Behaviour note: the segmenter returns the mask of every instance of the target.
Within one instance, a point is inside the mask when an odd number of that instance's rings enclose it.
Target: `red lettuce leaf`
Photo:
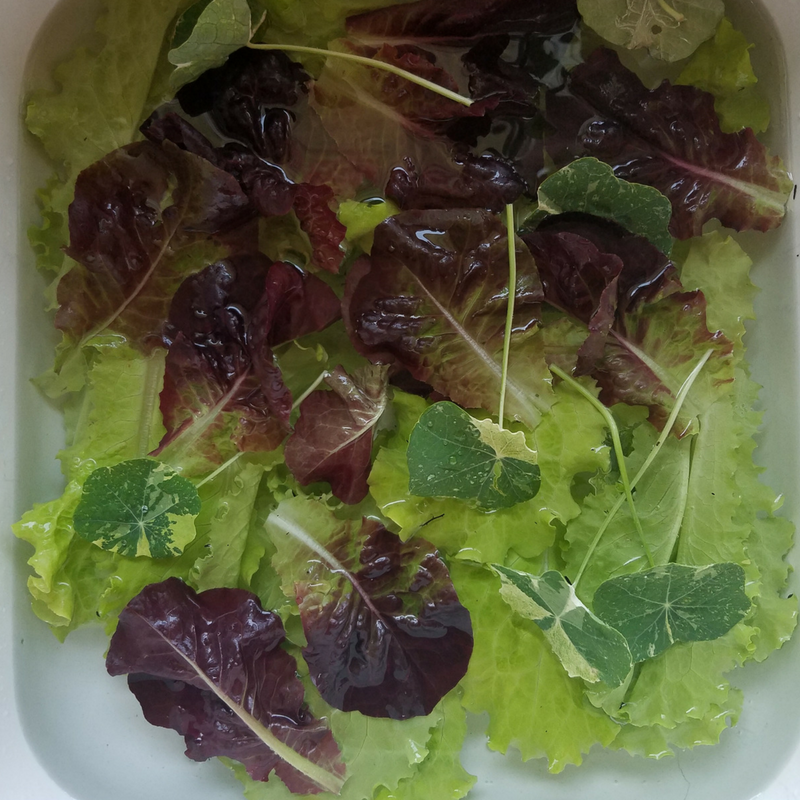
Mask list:
[[[343,256],[340,246],[345,237],[346,229],[338,220],[332,207],[334,196],[332,189],[327,186],[293,183],[279,166],[266,160],[255,152],[238,143],[229,143],[221,147],[216,147],[187,121],[172,111],[160,108],[142,125],[142,131],[151,141],[160,142],[167,140],[181,148],[201,156],[235,177],[259,214],[265,217],[284,215],[294,211],[303,230],[307,233],[312,246],[314,265],[331,272],[337,272]]]
[[[647,240],[624,231],[619,226],[582,215],[565,215],[553,218],[523,238],[536,259],[547,302],[587,328],[588,334],[576,353],[576,375],[591,375],[601,388],[600,400],[609,406],[619,402],[649,407],[652,424],[662,427],[672,409],[678,389],[692,368],[708,349],[713,353],[675,429],[678,436],[688,432],[692,417],[713,402],[732,377],[732,344],[721,333],[708,331],[705,299],[700,292],[684,293],[673,264]],[[549,359],[556,363],[564,358],[563,351]]]
[[[339,299],[323,281],[282,262],[272,264],[265,256],[258,254],[216,263],[188,279],[174,296],[164,338],[169,347],[160,404],[167,432],[155,453],[171,459],[189,451],[201,451],[207,460],[218,464],[222,459],[215,437],[232,424],[227,436],[241,450],[272,450],[280,444],[288,429],[292,400],[273,355],[272,346],[322,329],[339,317]]]
[[[515,202],[525,191],[526,185],[510,162],[496,155],[486,153],[480,156],[454,154],[452,167],[431,166],[420,173],[411,159],[405,158],[402,166],[393,169],[386,187],[386,195],[395,201],[401,209],[487,208],[498,213],[507,205]]]
[[[754,229],[764,231],[779,226],[792,185],[778,157],[771,157],[749,128],[736,133],[722,133],[712,95],[690,86],[674,86],[665,81],[653,91],[646,88],[637,76],[622,65],[614,51],[599,49],[570,73],[567,90],[547,96],[545,117],[554,130],[546,140],[548,155],[559,165],[583,156],[594,156],[612,165],[618,178],[654,186],[669,198],[673,207],[671,233],[682,240],[700,234],[706,221],[719,218],[723,225],[739,230]]]
[[[493,34],[529,32],[550,34],[571,29],[579,19],[575,0],[539,0],[535,3],[526,3],[519,0],[422,0],[368,12],[348,18],[347,32],[367,43],[380,42],[404,42],[410,38],[419,42],[446,44],[461,44]]]
[[[146,587],[123,609],[105,661],[109,675],[129,675],[129,686],[140,703],[146,719],[153,725],[174,729],[185,738],[188,757],[200,762],[219,755],[240,761],[254,780],[266,781],[273,770],[293,793],[314,794],[341,786],[345,768],[330,730],[308,712],[303,703],[304,689],[296,674],[296,661],[279,647],[285,637],[280,617],[263,609],[255,595],[239,589],[215,589],[198,594],[175,577]]]
[[[330,483],[333,494],[345,503],[354,504],[364,499],[369,491],[367,480],[370,469],[375,428],[387,406],[387,367],[368,367],[357,371],[352,377],[340,366],[324,379],[332,391],[315,391],[304,400],[300,407],[300,416],[285,446],[285,459],[287,466],[303,486],[318,481],[326,481]]]
[[[408,211],[390,218],[376,228],[371,258],[357,261],[348,276],[343,306],[344,320],[356,349],[375,363],[399,365],[463,407],[481,407],[496,413],[499,401],[508,294],[508,244],[505,224],[495,215],[482,210]],[[536,332],[544,295],[535,264],[527,249],[520,242],[517,247],[518,272],[507,396],[508,414],[534,427],[550,400],[549,376]]]
[[[446,567],[431,544],[419,537],[405,543],[375,520],[338,520],[321,504],[301,499],[285,502],[269,518],[277,550],[273,563],[284,578],[284,589],[296,598],[308,644],[303,651],[312,680],[324,699],[334,707],[347,711],[357,710],[368,716],[402,719],[429,714],[442,697],[456,685],[466,672],[473,647],[470,613],[461,605]]]
[[[410,160],[419,171],[433,167],[452,170],[454,166],[450,152],[451,145],[443,136],[449,124],[462,117],[481,117],[494,100],[479,101],[467,107],[384,70],[330,58],[313,88],[312,104],[330,137],[347,160],[358,165],[365,179],[377,187],[384,186],[392,169]],[[361,47],[353,41],[339,41],[339,45],[347,51],[393,65],[452,90],[460,88],[456,77],[439,65],[434,55],[418,48],[382,46],[377,50]]]
[[[167,143],[160,147],[144,141],[116,150],[79,174],[69,216],[70,244],[66,253],[79,263],[59,282],[56,326],[74,339],[85,339],[107,330],[125,335],[132,344],[148,350],[160,343],[161,328],[173,294],[185,276],[208,263],[207,254],[220,251],[219,240],[225,239],[232,249],[249,247],[248,232],[239,226],[251,215],[247,198],[234,179],[205,160]],[[208,247],[215,236],[218,243],[216,249]]]

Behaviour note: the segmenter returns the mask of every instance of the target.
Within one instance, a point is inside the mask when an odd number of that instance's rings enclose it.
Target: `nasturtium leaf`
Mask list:
[[[250,6],[246,0],[201,0],[186,11],[178,23],[168,59],[176,68],[170,77],[170,85],[174,90],[195,79],[208,69],[219,67],[235,51],[249,43],[253,30]]]
[[[579,0],[578,7],[585,23],[610,42],[633,50],[646,47],[652,56],[671,62],[690,56],[702,42],[712,36],[724,12],[724,0]]]
[[[594,596],[593,605],[596,615],[605,622],[620,631],[627,641],[634,661],[638,663],[657,656],[675,642],[709,641],[722,637],[750,611],[751,603],[744,590],[745,574],[740,564],[722,563],[703,567],[692,567],[679,564],[669,564],[631,575],[617,577],[601,584]]]
[[[83,494],[74,515],[75,530],[80,536],[104,549],[130,557],[141,556],[163,558],[179,555],[196,534],[194,521],[200,510],[201,503],[196,489],[191,481],[179,475],[167,465],[154,459],[140,458],[97,469],[91,474],[84,485]]]
[[[753,46],[741,32],[736,30],[728,18],[723,18],[714,37],[701,45],[680,74],[676,83],[682,85],[691,85],[713,94],[722,131],[733,132],[749,127],[756,133],[766,131],[770,120],[770,107],[765,95],[756,87],[757,79],[752,66],[749,52]]]
[[[561,573],[552,569],[539,577],[496,564],[491,566],[501,579],[500,594],[514,611],[524,617],[533,620],[542,630],[554,652],[570,676],[583,679],[590,683],[603,682],[612,688],[623,683],[633,667],[630,650],[622,634],[596,617],[577,597],[574,590]]]
[[[559,214],[569,212],[581,212],[615,221],[631,232],[645,237],[663,253],[670,254],[673,242],[669,229],[672,213],[670,201],[654,187],[633,183],[617,178],[612,167],[594,158],[581,158],[566,166],[547,178],[538,188],[539,209],[550,214]]]
[[[536,453],[527,446],[524,433],[504,430],[490,420],[476,419],[452,402],[440,402],[426,409],[412,432],[408,445],[409,489],[411,494],[424,497],[450,497],[476,501],[481,508],[490,510],[510,507],[529,500],[537,494],[541,481]]]

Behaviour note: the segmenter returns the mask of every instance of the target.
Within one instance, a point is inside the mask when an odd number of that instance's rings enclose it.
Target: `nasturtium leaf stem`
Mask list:
[[[373,58],[319,48],[287,44],[256,44],[252,42],[247,46],[251,49],[266,50],[276,50],[332,57],[353,62],[392,73],[444,97],[467,107],[471,106],[474,101],[462,95],[393,65]]]
[[[503,355],[498,426],[502,431],[504,424],[505,402],[507,385],[510,348],[516,292],[517,274],[515,225],[513,205],[506,205],[506,220],[508,247],[509,269],[508,298],[503,350]]]
[[[678,392],[673,409],[660,435],[643,464],[631,482],[631,490],[635,487],[647,471],[668,438],[689,392],[696,379],[714,351],[709,350],[703,356],[686,379]],[[590,545],[579,570],[572,585],[576,588],[601,539],[612,520],[621,507],[626,498],[622,497],[612,507]]]
[[[685,16],[671,6],[664,0],[658,0],[659,4],[663,10],[679,23],[685,21]]]
[[[583,396],[596,408],[603,417],[610,431],[613,445],[619,467],[621,481],[632,517],[644,551],[648,560],[650,567],[654,567],[655,563],[651,550],[646,540],[634,502],[632,494],[632,487],[629,481],[618,427],[616,421],[610,411],[581,384],[555,365],[551,365],[550,370]]]

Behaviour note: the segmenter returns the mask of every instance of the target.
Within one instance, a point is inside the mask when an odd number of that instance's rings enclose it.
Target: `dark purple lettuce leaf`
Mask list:
[[[159,146],[144,141],[116,150],[78,175],[74,200],[69,211],[70,244],[66,253],[79,263],[59,282],[56,326],[77,341],[108,330],[127,336],[131,344],[147,350],[160,344],[161,329],[171,298],[183,279],[221,253],[257,244],[242,225],[250,216],[248,201],[235,179],[198,156],[187,153],[169,143]]]
[[[429,714],[442,697],[456,685],[466,672],[474,643],[469,612],[460,603],[446,567],[431,543],[417,537],[405,543],[375,520],[338,520],[321,504],[300,498],[282,503],[267,521],[278,551],[272,563],[284,578],[284,590],[296,597],[308,645],[302,650],[313,682],[327,703],[345,711],[358,711],[368,716],[400,719]]]
[[[191,116],[208,115],[220,133],[251,148],[255,154],[268,161],[282,163],[288,161],[295,115],[294,110],[308,91],[309,76],[300,64],[294,62],[281,51],[256,51],[245,48],[232,54],[223,66],[208,71],[195,81],[181,88],[176,97],[184,111]]]
[[[548,154],[558,166],[583,156],[593,156],[612,165],[618,178],[654,186],[669,198],[673,207],[672,234],[683,239],[701,234],[705,222],[718,218],[724,225],[739,230],[755,229],[763,231],[779,226],[792,185],[778,157],[771,157],[749,128],[736,133],[722,133],[712,95],[690,86],[674,86],[665,81],[653,91],[646,88],[634,73],[623,67],[614,51],[599,49],[570,73],[567,90],[547,95],[545,117],[553,129],[546,141]]]
[[[430,384],[436,391],[465,407],[481,407],[496,413],[499,401],[508,294],[508,247],[506,227],[499,217],[483,210],[406,211],[387,220],[376,228],[371,258],[358,261],[349,273],[343,304],[344,320],[356,349],[375,363],[386,363],[406,368],[416,379]],[[544,295],[535,264],[526,247],[517,244],[517,283],[507,396],[508,415],[534,427],[549,402],[550,385],[541,344],[535,334]]]
[[[404,42],[410,38],[419,42],[446,44],[460,44],[494,34],[530,32],[550,34],[571,29],[579,19],[575,0],[539,0],[525,3],[518,0],[422,0],[416,2],[368,12],[348,18],[347,32],[366,43],[383,42]]]
[[[338,298],[324,282],[283,262],[272,264],[265,256],[258,254],[216,263],[188,279],[174,296],[164,339],[169,347],[160,406],[167,432],[155,453],[171,459],[190,452],[201,453],[207,462],[220,463],[223,459],[217,437],[234,442],[239,450],[272,450],[279,445],[288,431],[292,400],[272,353],[273,346],[326,327],[340,315]]]
[[[265,217],[285,215],[294,210],[303,230],[307,233],[313,249],[313,261],[316,266],[331,272],[337,272],[344,255],[340,247],[345,237],[346,229],[338,220],[332,206],[334,195],[330,187],[293,183],[279,166],[266,160],[245,146],[237,143],[216,147],[187,121],[172,111],[162,109],[155,112],[142,127],[142,131],[151,141],[160,142],[167,140],[180,147],[201,156],[235,177],[258,213]]]
[[[432,165],[420,173],[410,158],[404,159],[403,165],[393,169],[386,187],[386,195],[397,203],[401,209],[487,208],[498,213],[507,205],[515,202],[525,191],[526,185],[509,161],[486,152],[479,157],[471,154],[454,155],[452,166],[445,167]]]
[[[619,402],[649,407],[651,423],[662,428],[673,406],[678,389],[694,365],[709,349],[713,353],[695,387],[675,429],[679,436],[689,431],[693,417],[712,403],[733,377],[731,358],[733,344],[720,333],[708,331],[705,300],[700,292],[684,293],[672,263],[643,237],[635,236],[612,224],[581,215],[563,215],[564,219],[557,217],[522,237],[536,259],[547,303],[565,313],[588,332],[575,354],[575,375],[591,375],[601,388],[600,400],[609,406]],[[548,355],[551,362],[561,363],[565,354]]]
[[[332,391],[315,391],[304,400],[300,407],[300,416],[285,446],[285,460],[287,466],[302,485],[324,480],[330,483],[333,494],[344,503],[355,504],[364,499],[369,491],[367,480],[370,470],[375,428],[387,406],[387,367],[372,367],[360,369],[351,377],[342,367],[338,367],[324,380]]]
[[[332,58],[328,60],[312,91],[312,104],[330,137],[348,161],[357,164],[365,179],[377,187],[384,186],[392,169],[409,159],[419,171],[432,167],[453,170],[450,144],[442,135],[454,120],[469,117],[480,117],[495,100],[479,101],[467,107],[388,72]],[[452,90],[459,90],[458,80],[440,65],[433,54],[408,46],[399,47],[383,46],[377,50],[360,47],[354,42],[340,40],[339,45],[347,51],[393,65]]]
[[[215,589],[198,594],[175,577],[147,587],[123,609],[107,655],[106,667],[111,676],[129,674],[129,685],[150,724],[174,729],[186,739],[186,756],[200,762],[219,755],[242,762],[253,779],[266,782],[273,770],[292,792],[302,794],[336,791],[342,785],[345,769],[331,732],[323,722],[314,718],[303,705],[304,689],[296,674],[296,661],[279,647],[285,637],[280,617],[263,609],[255,595],[239,589]],[[280,753],[296,760],[293,767]]]

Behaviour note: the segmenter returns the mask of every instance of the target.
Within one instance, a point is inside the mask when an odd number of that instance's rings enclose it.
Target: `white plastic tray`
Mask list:
[[[106,641],[101,630],[80,630],[61,646],[29,610],[26,586],[28,546],[14,540],[8,527],[31,504],[60,494],[59,473],[53,457],[61,439],[60,420],[27,382],[50,363],[52,342],[23,229],[35,218],[33,191],[48,173],[20,122],[25,82],[43,80],[50,66],[92,22],[94,0],[67,0],[47,19],[57,0],[0,0],[0,176],[0,432],[1,479],[0,494],[0,794],[3,800],[173,800],[233,800],[242,796],[238,783],[217,763],[196,764],[181,756],[181,742],[173,732],[147,726],[124,682],[106,676],[103,658]],[[476,718],[464,762],[480,776],[473,799],[633,800],[648,796],[666,800],[792,800],[800,798],[800,645],[797,638],[763,664],[738,672],[734,681],[746,691],[744,714],[718,747],[702,748],[656,762],[593,750],[583,766],[550,777],[542,764],[488,754],[481,736],[483,721]],[[787,496],[785,514],[800,521],[800,392],[800,223],[795,202],[780,233],[764,238],[754,235],[742,240],[759,265],[753,278],[764,289],[757,303],[758,320],[748,341],[754,377],[765,386],[766,426],[756,458],[767,467],[766,481]],[[771,95],[774,121],[769,143],[798,174],[800,163],[800,4],[795,0],[739,0],[728,12],[758,45],[754,55],[757,71]],[[793,554],[795,566],[800,566],[799,547]]]

